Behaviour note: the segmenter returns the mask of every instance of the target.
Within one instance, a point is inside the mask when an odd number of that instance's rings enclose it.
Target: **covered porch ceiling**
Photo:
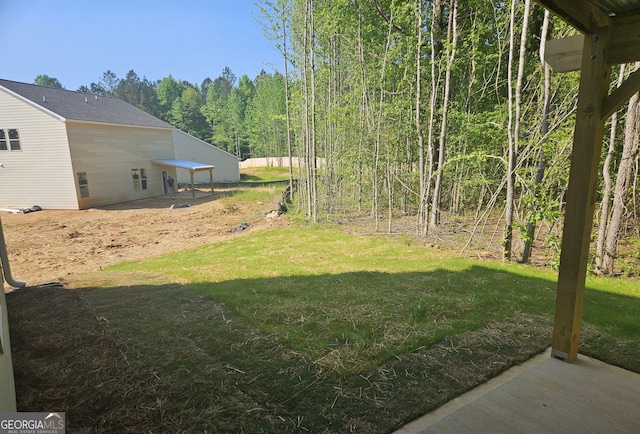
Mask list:
[[[589,33],[593,23],[599,27],[611,26],[617,28],[617,40],[625,40],[629,43],[639,44],[640,38],[637,25],[640,11],[640,0],[537,0],[537,2],[556,15],[565,20],[577,29],[584,33]],[[625,29],[633,32],[627,36],[622,33]],[[636,50],[640,47],[636,46]]]
[[[612,65],[640,61],[640,0],[535,0],[541,5],[576,28],[582,35],[549,42],[547,61],[557,73],[580,69],[580,82],[569,179],[567,191],[560,263],[556,296],[554,327],[552,342],[552,356],[571,362],[577,358],[590,243],[599,177],[599,168],[605,124],[609,117],[627,102],[631,96],[640,90],[640,69],[632,73],[622,85],[610,93]]]

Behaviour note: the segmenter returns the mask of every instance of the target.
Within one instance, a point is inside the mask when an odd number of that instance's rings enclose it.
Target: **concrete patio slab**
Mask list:
[[[404,426],[396,434],[456,433],[523,433],[640,433],[640,374],[622,369],[582,355],[572,364],[550,357],[550,349],[521,365],[515,366],[500,376],[451,401],[440,408]]]

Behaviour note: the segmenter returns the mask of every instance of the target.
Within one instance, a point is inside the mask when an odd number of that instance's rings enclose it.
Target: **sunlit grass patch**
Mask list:
[[[140,264],[122,264],[113,270],[143,270],[164,275],[173,280],[190,285],[213,299],[223,303],[264,331],[279,336],[293,350],[304,354],[323,368],[348,374],[372,367],[396,355],[432,345],[445,337],[472,330],[517,314],[540,315],[552,319],[555,301],[556,273],[516,264],[475,260],[386,237],[349,235],[340,230],[305,226],[297,226],[256,232],[177,254],[154,259]],[[590,279],[583,320],[600,330],[621,338],[640,339],[640,302],[637,289],[632,285],[614,283],[609,279]]]
[[[243,188],[232,191],[230,196],[221,198],[221,201],[226,204],[237,202],[245,202],[252,203],[259,202],[270,202],[274,196],[274,191],[283,189],[280,187],[270,187],[250,188]]]
[[[289,178],[289,167],[250,167],[241,169],[241,180],[247,182],[266,182],[288,180]],[[294,177],[297,177],[297,168],[294,168]]]

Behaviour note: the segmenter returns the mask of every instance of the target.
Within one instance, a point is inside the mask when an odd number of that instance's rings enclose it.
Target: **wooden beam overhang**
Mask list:
[[[593,26],[600,27],[605,27],[610,25],[610,16],[604,12],[590,1],[562,0],[537,0],[537,2],[556,15],[566,21],[574,27],[584,33],[589,33]]]
[[[611,30],[612,29],[610,42],[612,49],[609,55],[609,62],[611,65],[634,62],[640,59],[640,13],[629,13],[612,18]]]
[[[614,65],[634,62],[640,58],[640,14],[630,14],[625,16],[612,18],[610,22],[610,38],[608,60],[609,65]],[[555,72],[565,72],[576,71],[581,68],[581,62],[582,50],[585,36],[581,34],[548,41],[545,60]],[[635,22],[629,21],[635,18]]]
[[[640,70],[636,70],[630,74],[628,78],[604,100],[602,112],[603,120],[605,120],[615,113],[619,109],[631,98],[631,96],[640,91]]]
[[[598,182],[604,127],[607,118],[622,106],[640,87],[640,71],[632,73],[623,84],[609,95],[611,65],[640,61],[640,0],[536,0],[542,5],[585,34],[554,42],[550,41],[547,50],[549,62],[554,69],[568,71],[581,70],[569,182],[567,191],[560,263],[558,277],[552,347],[552,356],[571,362],[577,358],[590,243]]]

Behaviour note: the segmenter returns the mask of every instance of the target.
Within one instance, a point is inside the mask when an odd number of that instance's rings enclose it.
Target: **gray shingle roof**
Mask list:
[[[41,86],[0,79],[0,85],[44,108],[68,120],[72,120],[138,126],[162,128],[173,128],[170,124],[143,111],[130,104],[116,98]]]

